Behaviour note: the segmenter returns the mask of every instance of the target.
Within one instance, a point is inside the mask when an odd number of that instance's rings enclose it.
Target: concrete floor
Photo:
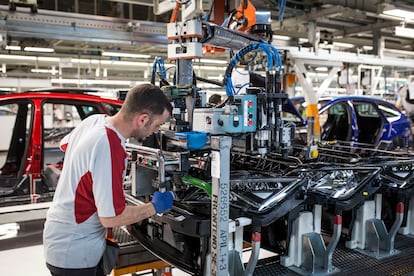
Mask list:
[[[46,267],[43,255],[43,246],[42,244],[36,245],[25,247],[6,250],[0,250],[0,275],[9,276],[21,276],[25,275],[36,276],[41,276],[50,275],[49,271]],[[188,276],[189,274],[183,272],[176,269],[172,269],[173,276]]]
[[[18,224],[13,223],[0,225],[0,275],[9,276],[22,276],[24,275],[39,276],[51,275],[45,264],[42,241],[43,220],[39,220]],[[174,276],[187,276],[190,275],[177,269],[173,269]]]
[[[3,275],[15,276],[30,275],[36,276],[51,275],[45,265],[43,255],[43,245],[39,244],[41,245],[37,245],[0,251],[0,274]]]

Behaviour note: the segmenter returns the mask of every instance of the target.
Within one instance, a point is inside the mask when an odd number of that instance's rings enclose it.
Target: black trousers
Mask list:
[[[81,269],[69,269],[56,267],[46,263],[47,268],[50,270],[52,276],[105,276],[105,275],[102,268],[102,260],[101,260],[96,267],[87,268]]]

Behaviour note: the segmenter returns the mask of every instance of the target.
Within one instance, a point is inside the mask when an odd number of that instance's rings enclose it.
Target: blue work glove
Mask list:
[[[157,191],[153,194],[153,197],[151,202],[153,205],[157,214],[163,213],[169,211],[172,207],[175,196],[174,192],[171,191],[162,193]]]

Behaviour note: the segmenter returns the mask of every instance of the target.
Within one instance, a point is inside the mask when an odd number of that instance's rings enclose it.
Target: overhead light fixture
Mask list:
[[[20,46],[12,45],[6,45],[5,49],[7,50],[20,51],[21,49],[21,47]]]
[[[278,35],[273,35],[273,40],[275,41],[280,40],[287,41],[292,39],[292,38],[288,36]]]
[[[405,21],[412,20],[414,20],[414,7],[410,4],[405,2],[410,2],[408,1],[385,1],[383,2],[388,2],[381,5],[382,9],[382,15],[386,16],[395,17],[392,19],[398,20],[405,19]]]
[[[221,75],[217,76],[208,76],[207,79],[212,80],[218,80],[222,81],[223,80],[223,76]]]
[[[383,14],[391,16],[403,18],[413,20],[414,18],[414,12],[397,8],[390,8],[392,9],[385,10],[384,9]]]
[[[37,57],[33,56],[19,55],[0,55],[0,59],[17,60],[18,60],[35,61]]]
[[[309,77],[327,77],[328,75],[327,73],[313,72],[308,72],[307,75]]]
[[[397,36],[410,38],[414,38],[414,29],[403,27],[398,26],[396,27],[395,28],[395,35]]]
[[[31,69],[31,72],[34,73],[49,73],[52,71],[48,69]]]
[[[194,65],[193,67],[194,69],[203,70],[210,70],[214,71],[221,70],[225,70],[226,68],[227,67],[222,67],[210,66],[206,66]]]
[[[148,67],[152,64],[148,62],[142,62],[120,61],[109,60],[87,59],[82,59],[72,58],[71,61],[74,64],[78,63],[83,64],[99,65],[114,66],[122,66],[129,67],[133,66],[144,67]],[[0,60],[4,59],[11,60],[39,61],[40,62],[52,62],[57,64],[61,64],[61,58],[48,56],[40,56],[18,55],[4,55],[0,54]],[[173,66],[173,65],[167,64],[165,65],[166,69]]]
[[[13,87],[0,87],[0,91],[6,91],[13,92],[17,92],[17,88]]]
[[[51,81],[52,84],[68,84],[89,85],[100,85],[98,84],[105,85],[122,86],[126,86],[131,87],[136,85],[145,83],[146,82],[139,81],[119,80],[98,80],[78,79],[70,79],[56,78],[52,78]]]
[[[130,53],[114,52],[110,52],[104,51],[103,53],[102,51],[102,56],[119,57],[139,58],[151,58],[151,55],[139,54]]]
[[[61,60],[61,58],[56,57],[40,56],[35,56],[36,60],[44,62],[54,62],[59,63]]]
[[[37,52],[45,52],[49,53],[54,52],[54,49],[53,48],[39,47],[24,47],[24,51]]]
[[[32,71],[30,72],[35,73],[49,73],[53,75],[54,75],[58,72],[55,68],[49,69],[38,69],[34,68],[30,70]]]
[[[325,66],[320,66],[322,67],[317,67],[316,66],[315,71],[322,72],[328,72],[328,68]]]
[[[335,47],[344,48],[352,48],[356,46],[354,44],[339,42],[333,42],[333,46]]]
[[[202,59],[197,59],[195,60],[201,63],[205,63],[218,64],[226,64],[229,62],[225,60],[213,59],[204,59],[200,58]]]

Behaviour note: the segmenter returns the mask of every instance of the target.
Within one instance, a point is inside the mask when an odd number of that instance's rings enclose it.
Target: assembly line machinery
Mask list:
[[[149,200],[155,190],[176,192],[177,198],[170,212],[156,215],[131,226],[130,233],[141,245],[154,255],[175,267],[194,275],[258,275],[265,274],[304,275],[357,274],[362,271],[378,274],[392,272],[399,276],[414,270],[414,250],[408,244],[414,245],[414,209],[413,155],[408,152],[390,152],[376,148],[363,148],[355,144],[319,143],[311,125],[306,141],[296,139],[296,125],[284,120],[286,96],[282,89],[283,67],[283,55],[266,40],[269,34],[267,23],[270,18],[265,16],[249,26],[250,33],[226,28],[201,20],[198,9],[192,9],[191,20],[170,23],[168,27],[169,57],[175,61],[175,76],[172,84],[167,80],[161,59],[155,58],[152,81],[159,75],[160,85],[173,104],[172,119],[153,138],[142,145],[131,143],[127,145],[130,157],[125,188],[129,204],[141,204]],[[228,98],[218,107],[207,106],[206,93],[197,87],[197,78],[192,68],[192,59],[202,55],[203,45],[231,49],[234,53],[229,62],[222,85]],[[235,68],[244,66],[254,71],[247,83],[233,83],[232,74]],[[273,252],[278,256],[268,260],[259,260],[260,247]],[[339,255],[345,255],[351,258],[371,258],[365,264],[344,262]],[[241,3],[240,9],[247,12],[233,15],[238,21],[252,8],[250,2]],[[246,243],[251,249],[247,263],[242,257]],[[251,23],[252,18],[243,18]]]
[[[114,233],[122,247],[118,270],[123,266],[143,263],[161,268],[171,265],[194,275],[367,275],[404,275],[414,271],[414,154],[403,149],[391,151],[350,143],[318,141],[317,113],[314,107],[308,113],[307,137],[303,139],[297,135],[299,126],[285,119],[288,95],[283,90],[283,77],[286,55],[271,44],[270,12],[256,11],[250,1],[242,1],[223,23],[215,24],[204,18],[209,17],[218,18],[220,14],[205,16],[212,3],[204,0],[182,3],[181,22],[172,17],[167,29],[169,59],[175,62],[174,80],[168,80],[161,58],[155,58],[152,74],[152,83],[159,77],[159,84],[174,106],[172,118],[161,130],[142,145],[127,143],[129,158],[125,189],[127,204],[141,204],[149,201],[154,191],[174,191],[177,196],[172,210],[164,214],[158,214]],[[27,17],[26,22],[16,22],[18,15],[9,15],[7,24],[14,32],[48,30],[48,36],[60,39],[68,37],[84,42],[92,38],[121,43],[130,43],[131,32],[127,31],[88,32],[87,26],[93,24],[85,18],[77,18],[76,30],[71,27],[63,33],[55,21],[71,26],[73,19],[59,16],[59,20],[52,20],[38,13],[35,19],[48,27],[39,28]],[[221,104],[213,108],[207,104],[207,94],[196,82],[205,81],[196,75],[192,61],[202,56],[205,51],[219,51],[221,47],[232,53],[222,83],[215,83],[226,93],[227,99]],[[145,33],[139,38],[150,43],[159,43],[149,33],[163,33],[161,26],[155,23],[150,26],[139,24],[129,27]],[[123,23],[102,21],[101,25],[116,30],[125,28]],[[258,259],[261,248],[273,252],[275,257]],[[246,79],[236,80],[233,74],[247,68]],[[250,248],[247,262],[243,258],[246,247]]]

